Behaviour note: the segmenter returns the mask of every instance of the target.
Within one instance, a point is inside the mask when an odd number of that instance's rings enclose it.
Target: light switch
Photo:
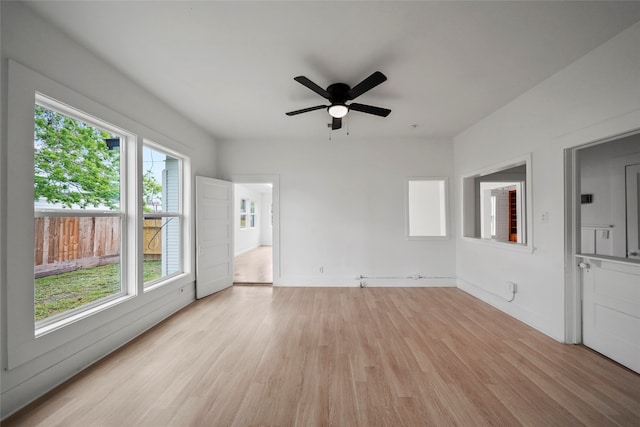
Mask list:
[[[539,216],[539,221],[542,223],[547,223],[548,221],[548,212],[546,211],[542,212],[541,212]]]

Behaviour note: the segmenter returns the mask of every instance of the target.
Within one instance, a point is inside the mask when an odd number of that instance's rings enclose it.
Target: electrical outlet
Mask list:
[[[517,293],[517,284],[513,282],[508,282],[508,291],[511,293]]]
[[[324,268],[325,267],[321,266],[319,268],[319,273],[323,274],[324,272]]]

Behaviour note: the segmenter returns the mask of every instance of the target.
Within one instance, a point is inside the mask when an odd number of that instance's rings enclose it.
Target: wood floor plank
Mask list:
[[[273,263],[272,246],[260,246],[255,248],[234,257],[234,283],[239,284],[272,284],[273,280]]]
[[[540,426],[559,425],[640,426],[640,376],[583,346],[561,344],[455,288],[283,288],[235,286],[203,300],[199,300],[3,422],[3,426],[296,426],[496,426]]]

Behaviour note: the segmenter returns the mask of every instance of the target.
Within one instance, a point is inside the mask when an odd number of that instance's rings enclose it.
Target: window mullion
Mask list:
[[[140,295],[144,292],[143,267],[143,214],[143,204],[142,200],[143,188],[142,178],[143,160],[142,152],[143,148],[143,138],[138,136],[133,144],[129,147],[129,151],[125,156],[128,163],[126,181],[128,185],[129,192],[127,196],[128,216],[130,219],[130,226],[127,228],[130,235],[127,240],[128,246],[127,260],[128,264],[127,272],[128,276],[128,289],[131,294]]]

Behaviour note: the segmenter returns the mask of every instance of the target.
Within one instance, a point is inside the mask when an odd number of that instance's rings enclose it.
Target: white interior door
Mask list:
[[[232,204],[232,183],[205,177],[196,176],[196,243],[197,247],[196,266],[196,298],[202,298],[231,286],[233,282],[233,265]]]
[[[640,265],[620,259],[586,259],[586,268],[582,269],[583,287],[583,340],[584,344],[639,373],[640,373]],[[640,186],[640,164],[626,166],[626,219],[627,259],[632,260],[640,260],[640,239],[638,234],[639,214],[638,206]]]
[[[582,272],[583,282],[583,343],[588,346],[640,374],[640,266],[614,260],[597,260],[586,258]]]
[[[626,219],[627,245],[627,258],[640,260],[640,235],[639,231],[640,215],[639,203],[640,197],[640,164],[636,164],[626,166]]]

